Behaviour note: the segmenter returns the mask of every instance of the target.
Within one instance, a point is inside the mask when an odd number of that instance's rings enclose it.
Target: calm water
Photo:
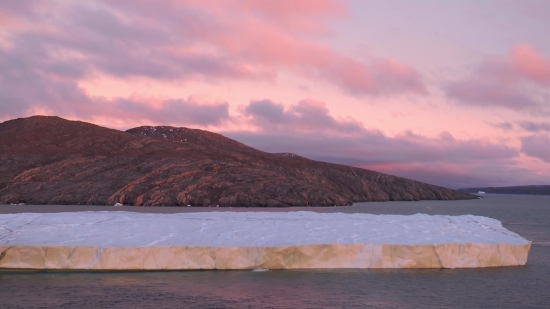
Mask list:
[[[363,212],[379,214],[410,214],[419,213],[456,215],[471,214],[486,216],[501,220],[505,227],[534,242],[527,266],[483,269],[427,270],[327,270],[253,272],[249,271],[137,272],[0,272],[0,308],[257,308],[550,308],[550,197],[540,196],[487,195],[484,199],[471,201],[392,202],[359,204],[349,207],[327,208],[315,210],[325,212]],[[45,211],[73,210],[75,207],[41,208]],[[156,211],[169,212],[195,210],[187,208],[180,209],[164,208]],[[0,212],[12,212],[14,207],[0,206]],[[31,205],[22,211],[36,211]],[[155,211],[141,208],[137,211]]]

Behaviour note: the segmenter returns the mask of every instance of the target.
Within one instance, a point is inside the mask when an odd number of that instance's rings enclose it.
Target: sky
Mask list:
[[[35,115],[54,115],[122,130],[145,125],[167,125],[202,129],[217,132],[261,150],[271,152],[292,152],[312,159],[355,166],[453,188],[542,184],[550,184],[550,39],[550,0],[507,1],[373,0],[130,0],[24,0],[0,0],[0,121]]]

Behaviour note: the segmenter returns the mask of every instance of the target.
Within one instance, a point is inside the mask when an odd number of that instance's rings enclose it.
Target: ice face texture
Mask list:
[[[498,220],[478,216],[382,215],[304,212],[211,212],[168,214],[118,212],[87,212],[44,214],[29,213],[0,215],[0,268],[109,269],[184,269],[325,268],[445,268],[525,265],[531,242],[504,228]]]

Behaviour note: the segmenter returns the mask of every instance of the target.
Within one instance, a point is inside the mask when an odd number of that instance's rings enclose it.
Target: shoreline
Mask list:
[[[374,211],[374,213],[384,213],[384,209],[405,206],[413,206],[425,205],[429,211],[431,207],[448,206],[455,206],[459,207],[478,204],[483,205],[494,202],[513,202],[521,203],[523,199],[537,200],[545,203],[549,202],[550,195],[530,195],[508,194],[484,194],[481,198],[468,200],[437,200],[403,201],[363,202],[342,206],[301,206],[279,207],[235,207],[181,206],[117,206],[95,205],[78,205],[24,204],[20,205],[0,204],[0,214],[33,212],[31,213],[54,213],[69,212],[92,211],[125,211],[145,213],[164,213],[168,214],[179,213],[202,212],[277,212],[302,211],[325,212],[341,212],[350,213],[357,212],[362,213]]]

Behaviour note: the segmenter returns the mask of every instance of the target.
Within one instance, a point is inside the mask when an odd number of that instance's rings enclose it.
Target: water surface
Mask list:
[[[182,271],[160,272],[31,272],[9,271],[0,272],[0,308],[255,308],[550,308],[550,196],[486,195],[484,199],[467,201],[437,201],[362,203],[346,207],[273,209],[267,211],[312,210],[322,212],[355,212],[379,214],[413,214],[418,213],[456,215],[469,214],[491,217],[502,221],[505,227],[532,241],[533,243],[527,266],[475,269],[412,270],[400,269],[376,270],[289,270],[260,272],[244,271]],[[15,212],[53,212],[83,210],[82,206],[0,206],[0,213]],[[118,207],[116,209],[149,212],[226,211],[230,209],[202,209],[182,207],[142,208]],[[265,209],[232,209],[231,211],[251,210],[266,211]],[[111,210],[116,208],[101,207],[92,209]]]

